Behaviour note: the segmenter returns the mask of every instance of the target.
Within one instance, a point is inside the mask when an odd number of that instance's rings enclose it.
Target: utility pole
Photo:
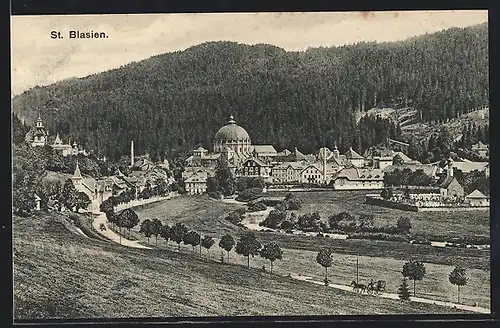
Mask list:
[[[356,284],[359,284],[359,267],[358,256],[356,259]]]

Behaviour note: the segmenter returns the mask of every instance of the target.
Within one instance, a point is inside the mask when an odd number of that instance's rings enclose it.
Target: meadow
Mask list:
[[[408,260],[412,258],[427,262],[448,265],[460,265],[470,268],[489,270],[490,266],[490,254],[488,250],[483,250],[460,248],[439,248],[428,245],[412,244],[400,242],[382,241],[355,239],[340,240],[299,235],[294,235],[277,233],[256,232],[262,242],[277,241],[283,248],[313,251],[318,251],[321,247],[330,246],[334,248],[336,253],[348,255],[359,255],[393,259],[398,260]],[[189,229],[218,238],[228,233],[236,237],[249,230],[232,224],[224,219],[227,214],[243,205],[230,204],[210,199],[206,196],[182,196],[177,198],[150,204],[134,208],[141,220],[157,218],[164,223],[171,225],[177,222],[183,222]],[[132,230],[132,239],[143,238],[138,234],[139,225]],[[311,205],[300,195],[303,200],[304,207]],[[394,216],[396,221],[398,216]]]
[[[370,214],[374,216],[374,223],[377,225],[395,225],[398,219],[403,216],[410,218],[412,225],[412,233],[416,234],[438,236],[462,236],[467,235],[486,236],[490,236],[490,215],[488,211],[466,212],[412,212],[370,205],[365,203],[365,195],[377,192],[363,191],[333,191],[327,192],[322,191],[318,192],[294,192],[293,194],[302,201],[302,208],[297,211],[297,215],[318,211],[323,220],[327,220],[329,216],[343,212],[347,212],[353,215],[358,216],[362,214]],[[265,196],[283,196],[287,194],[286,192],[268,192]]]
[[[222,264],[193,255],[185,246],[180,253],[174,251],[130,249],[109,242],[77,235],[67,230],[68,220],[62,214],[51,213],[27,218],[14,217],[13,246],[14,274],[14,319],[45,318],[161,317],[267,315],[318,315],[373,314],[468,313],[460,310],[432,305],[363,296],[295,280],[255,269],[248,269],[241,265]],[[276,266],[278,271],[282,264]]]

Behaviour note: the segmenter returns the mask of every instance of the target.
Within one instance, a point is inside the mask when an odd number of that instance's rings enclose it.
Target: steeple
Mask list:
[[[56,137],[54,143],[54,145],[58,145],[62,144],[62,142],[58,133],[57,132]]]
[[[340,153],[337,147],[337,146],[336,142],[334,148],[333,153],[333,157],[337,159],[339,158]]]
[[[235,124],[236,123],[234,119],[234,116],[232,115],[231,114],[230,119],[228,122],[230,124]]]
[[[73,178],[77,178],[81,179],[82,177],[79,167],[78,160],[76,161],[76,165],[74,173]]]
[[[39,128],[43,128],[43,122],[40,115],[40,111],[38,114],[38,118],[36,122],[36,127]]]

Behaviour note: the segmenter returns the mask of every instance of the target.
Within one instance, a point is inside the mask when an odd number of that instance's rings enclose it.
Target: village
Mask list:
[[[215,133],[213,153],[202,147],[196,148],[186,160],[182,178],[186,195],[201,195],[207,193],[207,185],[209,178],[214,177],[219,160],[224,157],[234,178],[257,178],[263,180],[265,184],[264,191],[329,190],[361,190],[372,191],[366,197],[366,202],[373,205],[391,207],[411,211],[470,210],[489,209],[489,197],[476,189],[467,194],[454,175],[454,169],[468,174],[473,171],[483,172],[489,178],[489,161],[475,162],[467,160],[455,161],[449,158],[443,168],[438,163],[424,164],[408,157],[403,151],[407,143],[388,139],[387,147],[378,151],[368,151],[362,156],[350,147],[343,155],[336,147],[332,150],[325,147],[320,149],[317,154],[304,154],[296,147],[292,151],[285,149],[278,152],[273,145],[253,145],[248,132],[235,121],[232,115],[227,123]],[[134,144],[131,140],[130,153],[130,163],[131,173],[127,176],[118,169],[115,175],[104,177],[100,179],[81,175],[77,160],[71,180],[78,191],[86,194],[90,200],[89,211],[97,210],[101,203],[113,195],[117,195],[128,190],[134,190],[134,200],[146,187],[153,188],[158,181],[163,181],[169,186],[176,183],[169,171],[168,160],[153,164],[148,155],[134,156]],[[48,134],[44,127],[41,117],[39,117],[34,127],[25,138],[34,148],[49,145],[63,156],[87,155],[89,153],[75,142],[63,143],[58,133],[50,144]],[[422,175],[428,182],[424,185],[412,185],[410,180],[401,176],[401,171],[407,174]],[[488,146],[479,141],[471,148],[479,157],[488,158]],[[396,144],[397,151],[391,149],[391,144]],[[38,204],[40,199],[36,196]]]

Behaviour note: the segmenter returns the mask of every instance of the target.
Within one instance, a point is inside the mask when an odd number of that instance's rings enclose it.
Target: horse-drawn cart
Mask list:
[[[385,292],[386,285],[386,281],[380,280],[379,279],[376,283],[372,282],[369,284],[368,285],[367,291],[370,293],[380,294],[384,292]]]

